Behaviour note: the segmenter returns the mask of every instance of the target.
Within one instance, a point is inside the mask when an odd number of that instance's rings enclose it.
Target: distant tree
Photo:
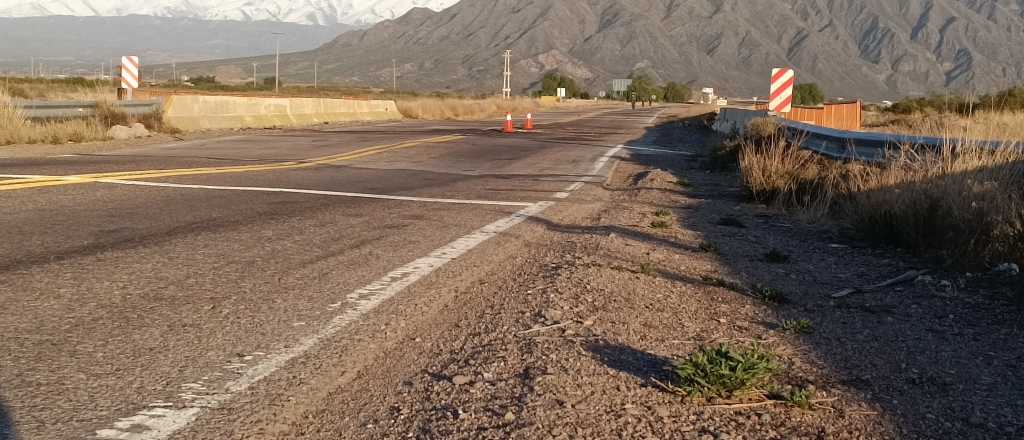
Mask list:
[[[626,91],[627,100],[632,93],[636,93],[637,99],[642,100],[648,100],[652,96],[661,96],[661,93],[655,82],[653,75],[649,72],[645,71],[639,71],[633,73],[630,78],[633,82]]]
[[[276,77],[272,76],[263,79],[263,86],[271,88],[275,87],[275,83]],[[279,81],[278,85],[282,88],[285,84],[283,80]]]
[[[589,100],[593,98],[589,92],[590,91],[583,91],[579,93],[579,98],[585,100]]]
[[[817,106],[823,104],[825,100],[825,96],[820,87],[814,83],[804,83],[802,84],[796,84],[794,91],[794,104],[801,106]]]
[[[574,98],[579,96],[579,88],[574,78],[570,76],[561,74],[558,72],[549,72],[542,78],[542,85],[541,94],[545,96],[557,96],[557,90],[560,88],[566,88],[566,97]]]
[[[663,99],[664,102],[673,103],[680,103],[688,101],[691,96],[691,91],[687,86],[671,81],[664,86]]]
[[[200,76],[190,77],[189,82],[197,86],[202,85],[216,85],[217,83],[216,76],[212,75],[198,75]]]

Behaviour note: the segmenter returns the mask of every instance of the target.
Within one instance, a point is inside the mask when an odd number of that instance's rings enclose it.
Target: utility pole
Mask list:
[[[252,63],[253,69],[253,87],[255,90],[258,86],[257,85],[257,63]]]
[[[318,83],[318,62],[314,62],[314,89],[317,89]]]
[[[511,58],[512,50],[506,50],[504,54],[504,59],[503,90],[502,88],[503,95],[503,99],[511,99]]]
[[[286,34],[283,33],[276,32],[271,33],[276,36],[276,50],[275,73],[275,94],[279,94],[280,78],[280,37]]]
[[[30,71],[28,77],[30,78],[34,77],[35,73],[35,68],[34,57],[30,57]]]
[[[393,93],[397,94],[397,60],[393,58]]]
[[[172,84],[176,84],[178,80],[178,78],[176,72],[176,65],[175,61],[172,61],[172,78],[171,82]]]

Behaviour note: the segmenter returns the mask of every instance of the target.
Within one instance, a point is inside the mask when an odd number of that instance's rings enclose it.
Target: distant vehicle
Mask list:
[[[889,108],[893,106],[895,104],[891,101],[883,101],[882,100],[881,105],[883,108]]]

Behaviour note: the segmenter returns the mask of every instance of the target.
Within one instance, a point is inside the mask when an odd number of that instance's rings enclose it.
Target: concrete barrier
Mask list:
[[[770,116],[768,112],[764,110],[755,110],[727,107],[721,108],[714,124],[713,129],[721,133],[731,135],[742,135],[746,130],[751,121],[760,118],[765,118]]]
[[[284,127],[305,126],[334,122],[395,120],[403,118],[393,101],[373,100],[352,100],[317,98],[276,98],[178,95],[166,98],[164,105],[164,121],[175,127],[187,131],[210,129]]]

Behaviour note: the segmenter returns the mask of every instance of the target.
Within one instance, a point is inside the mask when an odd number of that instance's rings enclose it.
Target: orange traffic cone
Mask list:
[[[525,130],[533,130],[535,129],[533,121],[533,117],[532,113],[528,113],[526,117],[526,121],[523,128]]]
[[[508,114],[507,112],[506,120],[502,131],[505,133],[515,133],[515,129],[513,123],[512,114],[510,111]]]

